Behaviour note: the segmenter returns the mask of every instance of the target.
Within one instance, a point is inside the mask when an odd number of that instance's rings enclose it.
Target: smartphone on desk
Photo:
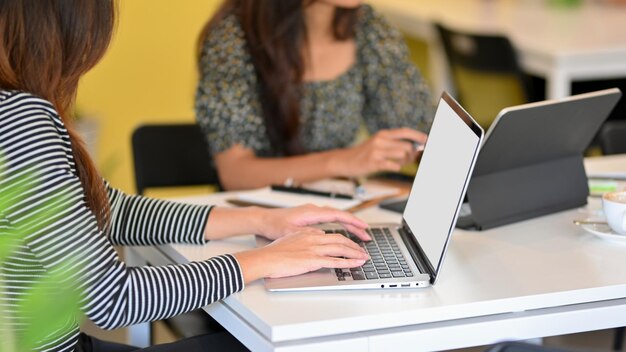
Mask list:
[[[377,205],[382,209],[393,211],[399,213],[403,213],[407,203],[407,198],[390,198],[392,199],[387,199],[382,201]]]
[[[404,182],[412,184],[415,177],[415,175],[410,175],[398,172],[381,172],[383,173],[379,173],[375,174],[374,178],[377,179],[387,180],[398,181]]]
[[[468,202],[466,197],[463,204],[461,207],[458,219],[457,218],[456,228],[467,229],[476,229],[475,223],[471,216],[471,209]],[[407,198],[392,198],[381,201],[378,205],[382,209],[388,210],[399,213],[403,213],[407,203]]]

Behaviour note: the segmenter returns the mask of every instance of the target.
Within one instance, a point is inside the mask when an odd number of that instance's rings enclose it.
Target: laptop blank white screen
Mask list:
[[[405,221],[433,267],[437,273],[450,234],[453,228],[457,211],[464,195],[463,191],[469,178],[473,160],[478,150],[480,138],[471,128],[448,104],[445,100],[441,99],[429,135],[403,216]]]

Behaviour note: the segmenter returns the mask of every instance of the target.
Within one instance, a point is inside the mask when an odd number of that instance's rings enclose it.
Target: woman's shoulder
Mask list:
[[[236,45],[245,42],[245,35],[239,20],[236,15],[231,13],[210,24],[210,26],[206,33],[205,37],[203,39],[203,47],[213,46],[221,44],[224,45]]]
[[[7,124],[27,120],[29,121],[42,119],[54,124],[62,124],[58,114],[52,103],[40,97],[30,93],[20,91],[4,90],[0,90],[0,120],[2,124]],[[23,118],[28,116],[28,119]]]
[[[401,39],[402,37],[399,31],[389,23],[387,19],[370,5],[364,4],[361,8],[358,31],[366,35],[371,37],[391,39]]]
[[[228,14],[217,22],[213,23],[207,32],[202,42],[200,65],[203,71],[212,72],[216,70],[219,72],[247,63],[249,56],[244,32],[236,15],[232,14]]]
[[[368,52],[369,55],[375,54],[376,56],[391,57],[396,57],[402,54],[406,44],[401,33],[388,22],[385,17],[368,4],[362,5],[360,17],[357,27],[356,35],[360,48]]]
[[[64,125],[52,103],[40,97],[29,93],[17,91],[6,91],[0,90],[0,148],[9,150],[20,149],[28,149],[33,147],[28,141],[35,141],[55,144],[61,146],[64,150],[68,148],[67,142],[68,138],[67,131]]]
[[[16,90],[10,90],[0,89],[0,104],[6,107],[7,105],[16,103],[23,104],[27,104],[36,107],[36,106],[43,107],[50,109],[54,111],[53,104],[47,100],[38,96],[34,94],[22,91]]]

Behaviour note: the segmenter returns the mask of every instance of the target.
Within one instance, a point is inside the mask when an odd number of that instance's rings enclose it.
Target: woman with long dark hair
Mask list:
[[[368,239],[364,223],[344,212],[313,207],[273,210],[254,208],[232,209],[180,204],[127,195],[112,188],[100,178],[81,141],[72,128],[72,107],[80,77],[97,63],[106,51],[114,28],[115,4],[113,0],[1,0],[0,5],[0,147],[3,163],[0,173],[0,205],[12,204],[0,212],[0,237],[22,235],[24,240],[0,268],[0,313],[9,327],[18,331],[28,324],[18,308],[32,284],[49,273],[63,273],[64,281],[53,284],[80,288],[83,292],[82,311],[97,325],[108,329],[167,318],[202,307],[243,289],[245,284],[259,278],[295,275],[323,267],[350,267],[362,265],[367,256],[359,246],[341,235],[327,235],[309,225],[321,222],[341,222],[348,229],[364,239]],[[211,258],[204,261],[161,267],[128,267],[116,254],[113,245],[155,245],[176,242],[202,244],[210,240],[246,233],[255,233],[277,240],[267,247]],[[48,336],[39,342],[39,349],[55,351],[128,350],[132,348],[104,343],[80,333],[75,317],[69,314],[61,326],[49,326]],[[158,350],[192,350],[218,346],[212,337],[201,337]],[[53,202],[56,209],[43,224],[32,224]],[[20,182],[20,194],[8,192],[10,182]],[[26,177],[34,169],[39,177]]]
[[[329,177],[357,177],[381,171],[396,171],[416,157],[415,143],[424,143],[434,112],[428,89],[415,67],[410,63],[406,46],[398,32],[392,28],[370,7],[357,0],[226,0],[222,7],[206,26],[200,38],[199,66],[201,75],[196,97],[197,120],[206,134],[223,186],[228,189],[255,188],[288,181],[303,182]],[[366,126],[372,137],[357,146],[352,146],[362,124]]]

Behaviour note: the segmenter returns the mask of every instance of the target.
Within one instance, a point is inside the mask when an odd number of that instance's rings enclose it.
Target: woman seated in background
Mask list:
[[[42,1],[0,0],[0,150],[3,155],[0,173],[0,225],[0,238],[6,239],[20,231],[23,239],[17,250],[0,265],[0,314],[9,327],[18,331],[28,324],[28,319],[20,315],[18,307],[33,283],[53,272],[64,274],[64,281],[54,283],[63,287],[79,287],[85,291],[80,303],[83,311],[98,326],[108,329],[167,318],[205,306],[243,289],[245,284],[260,278],[295,275],[324,267],[355,267],[363,264],[368,256],[357,244],[340,235],[330,235],[309,226],[319,222],[340,222],[350,231],[367,241],[364,223],[345,212],[313,207],[273,210],[255,208],[233,209],[181,204],[127,195],[108,186],[98,175],[83,145],[71,126],[71,110],[80,77],[97,63],[106,50],[114,28],[114,0],[50,0]],[[116,254],[113,245],[156,245],[176,242],[202,244],[210,240],[252,232],[277,241],[266,247],[184,264],[159,267],[128,267]],[[133,348],[104,343],[80,333],[76,319],[69,312],[62,326],[49,326],[48,337],[39,343],[41,350],[126,351]],[[189,351],[208,349],[229,351],[239,345],[233,339],[226,345],[215,335],[206,335],[166,346],[157,350]],[[44,224],[33,226],[33,220],[48,209],[52,202],[58,206]],[[9,185],[20,180],[20,194],[10,196]],[[36,170],[38,177],[25,178],[25,170]],[[6,208],[7,201],[16,203]]]
[[[370,7],[357,0],[228,0],[207,25],[201,36],[199,65],[201,76],[196,97],[197,121],[203,129],[211,149],[223,187],[227,189],[245,189],[283,183],[290,179],[298,183],[330,177],[356,177],[383,171],[397,172],[404,164],[414,161],[417,153],[413,143],[424,143],[434,112],[428,88],[415,67],[410,63],[407,48],[400,34],[392,28]],[[372,136],[363,143],[351,147],[363,123]]]

